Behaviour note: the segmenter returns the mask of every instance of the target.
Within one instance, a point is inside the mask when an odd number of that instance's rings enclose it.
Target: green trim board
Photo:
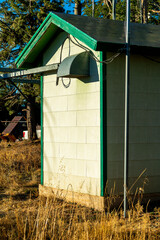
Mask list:
[[[106,192],[107,174],[107,139],[106,118],[106,81],[107,83],[106,74],[106,65],[103,63],[101,62],[104,61],[106,58],[106,52],[104,52],[100,51],[100,183],[101,195],[102,197],[105,196]]]
[[[78,39],[83,42],[89,47],[94,50],[96,50],[97,46],[97,40],[96,40],[90,36],[88,35],[87,34],[76,27],[64,20],[60,17],[59,16],[52,13],[51,12],[52,16],[52,23],[55,24],[62,29]]]
[[[104,125],[103,120],[103,110],[104,112],[103,105],[103,62],[102,64],[103,58],[103,52],[100,52],[100,62],[101,60],[100,65],[100,189],[101,193],[100,191],[101,196],[104,196],[104,171],[103,166],[104,168],[103,160],[104,162],[104,158],[103,149],[104,151],[103,142],[103,137],[104,133],[103,128]]]
[[[41,87],[40,91],[41,97],[41,185],[43,185],[43,77],[42,75],[40,80],[41,82]]]

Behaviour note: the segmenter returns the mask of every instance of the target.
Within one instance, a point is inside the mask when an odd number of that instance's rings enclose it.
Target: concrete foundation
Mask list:
[[[53,187],[48,187],[41,185],[39,185],[39,194],[40,196],[51,197],[56,197],[56,198],[64,200],[69,202],[76,203],[81,204],[79,205],[85,206],[91,208],[93,208],[97,210],[102,211],[104,210],[104,198],[99,196],[95,196],[87,194],[74,192],[60,189],[52,188]]]

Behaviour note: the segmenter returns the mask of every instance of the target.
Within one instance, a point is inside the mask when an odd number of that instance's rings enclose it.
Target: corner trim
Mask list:
[[[43,185],[43,77],[42,75],[40,81],[41,81],[40,88],[41,86],[40,90],[41,100],[41,185]]]
[[[103,62],[102,64],[103,58],[103,53],[104,52],[100,51],[100,62],[101,60],[100,65],[100,195],[103,196],[104,196],[104,168],[103,170],[104,166],[104,158],[103,149],[104,151],[103,146],[103,135],[104,127],[103,129],[104,124],[103,117]]]

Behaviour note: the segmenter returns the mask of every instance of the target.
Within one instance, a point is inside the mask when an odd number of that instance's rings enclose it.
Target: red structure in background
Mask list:
[[[14,141],[19,138],[22,138],[23,136],[23,128],[22,123],[25,123],[26,121],[24,117],[25,116],[15,116],[12,120],[4,130],[1,135],[1,139],[6,140]]]

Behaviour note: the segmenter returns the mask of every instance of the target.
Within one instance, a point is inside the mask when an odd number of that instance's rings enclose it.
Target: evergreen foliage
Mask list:
[[[156,25],[160,24],[160,0],[148,0],[148,23],[149,23],[158,24]]]
[[[46,17],[50,11],[54,11],[63,12],[63,0],[2,0],[0,3],[0,67],[15,67],[15,60],[19,54],[28,42],[38,28]],[[8,112],[9,115],[12,115],[11,118],[19,113],[19,110],[21,113],[22,107],[27,109],[27,102],[21,94],[17,91],[15,87],[8,82],[0,82],[0,113]],[[33,105],[29,109],[36,111],[37,106],[40,102],[40,86],[35,84],[17,84],[23,93],[31,100],[30,104]],[[29,119],[32,119],[33,112],[32,112]],[[33,75],[34,79],[37,77]],[[33,76],[29,76],[30,78]]]
[[[160,0],[131,0],[131,21],[134,22],[142,22],[142,16],[143,2],[146,2],[147,6],[148,18],[148,23],[156,24],[160,24]],[[112,0],[97,0],[99,1],[95,1],[95,17],[98,18],[103,18],[112,19]],[[126,0],[117,0],[116,3],[116,20],[125,21],[126,11]],[[92,14],[92,0],[87,0],[85,6],[84,4],[83,14],[89,16],[93,15]]]
[[[28,42],[47,15],[50,11],[54,11],[63,12],[62,0],[5,0],[0,3],[0,60],[1,64],[6,65],[14,64],[14,62],[19,53],[22,49]]]

